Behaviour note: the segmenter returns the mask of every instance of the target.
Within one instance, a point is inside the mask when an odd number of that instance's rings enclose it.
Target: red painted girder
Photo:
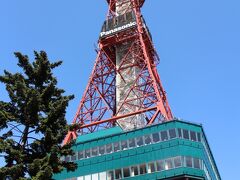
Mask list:
[[[90,124],[81,126],[81,128],[86,128],[88,127],[93,126],[104,123],[112,121],[114,121],[114,122],[119,119],[128,117],[138,114],[143,113],[149,111],[151,111],[157,109],[157,107],[153,107],[145,109],[144,109],[131,113],[123,115],[113,117],[108,119],[95,122],[94,122]]]

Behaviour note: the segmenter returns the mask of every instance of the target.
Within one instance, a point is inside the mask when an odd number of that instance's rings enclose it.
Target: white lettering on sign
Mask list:
[[[137,23],[135,22],[131,22],[131,23],[121,26],[111,30],[105,32],[101,32],[100,34],[101,38],[103,36],[112,34],[125,29],[135,26]]]

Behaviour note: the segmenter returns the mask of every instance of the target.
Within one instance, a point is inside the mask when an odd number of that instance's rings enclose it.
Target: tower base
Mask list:
[[[206,138],[205,134],[201,125],[191,123],[177,120],[167,122],[129,131],[124,131],[118,126],[108,129],[77,137],[76,144],[71,148],[76,152],[74,156],[63,157],[65,161],[75,161],[78,165],[78,169],[74,172],[69,172],[63,171],[62,173],[53,175],[55,180],[98,180],[133,179],[152,180],[156,179],[167,180],[191,180],[204,179],[221,180],[220,176]]]

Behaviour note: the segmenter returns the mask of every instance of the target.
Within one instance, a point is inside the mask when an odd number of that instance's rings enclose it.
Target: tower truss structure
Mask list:
[[[145,126],[155,123],[172,120],[173,116],[167,100],[166,93],[163,87],[156,67],[159,62],[159,58],[153,44],[151,35],[141,13],[141,8],[145,1],[143,0],[107,0],[108,6],[108,11],[106,20],[103,25],[99,36],[97,56],[93,70],[77,111],[73,121],[76,125],[74,131],[69,131],[64,141],[64,144],[68,143],[71,139],[75,139],[80,134],[91,133],[103,129],[109,128],[113,126],[121,126],[123,129],[128,130]]]

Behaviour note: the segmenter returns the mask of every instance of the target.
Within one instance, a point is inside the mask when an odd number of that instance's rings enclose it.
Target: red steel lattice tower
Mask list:
[[[71,139],[75,139],[78,134],[90,133],[115,126],[120,126],[125,130],[143,127],[150,124],[173,120],[173,116],[167,100],[166,94],[161,83],[156,67],[159,61],[159,59],[152,42],[151,35],[145,22],[141,14],[141,8],[146,0],[107,0],[108,4],[108,12],[106,20],[102,27],[98,43],[99,47],[94,67],[87,86],[82,98],[73,122],[76,126],[75,130],[68,132],[63,144],[68,143]]]

